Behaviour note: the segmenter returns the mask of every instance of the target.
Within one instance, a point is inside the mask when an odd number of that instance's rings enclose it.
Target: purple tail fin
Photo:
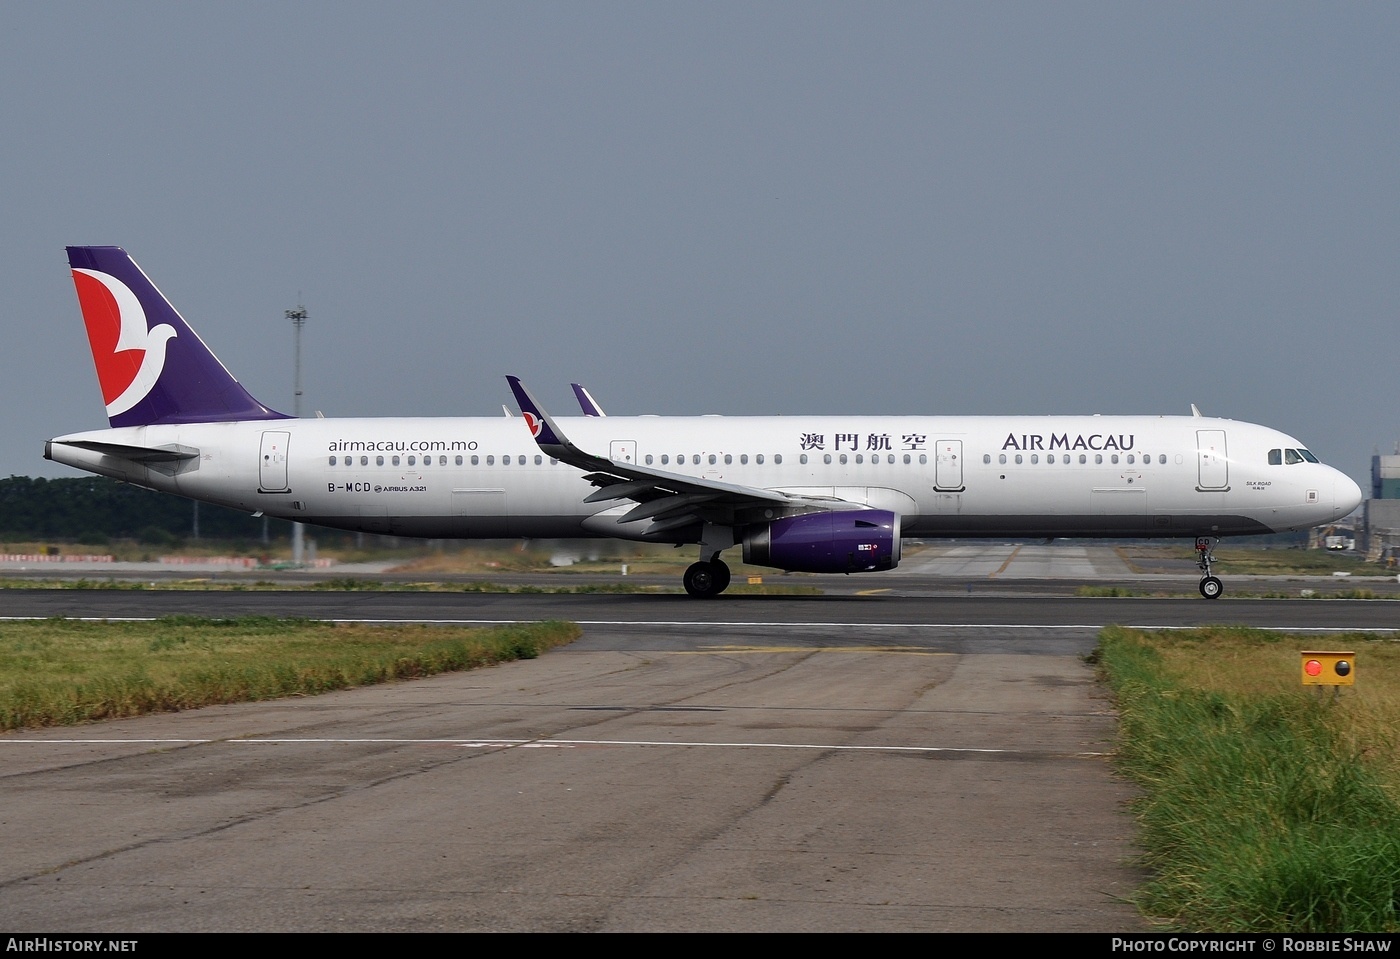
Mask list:
[[[289,418],[257,402],[234,378],[122,248],[109,246],[67,247],[69,261],[111,427]]]

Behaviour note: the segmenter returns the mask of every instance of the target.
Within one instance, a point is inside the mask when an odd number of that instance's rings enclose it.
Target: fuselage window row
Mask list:
[[[422,456],[420,464],[416,455],[410,455],[405,458],[398,455],[391,456],[386,463],[384,455],[375,456],[374,466],[385,466],[398,467],[403,465],[428,467],[433,465],[433,459],[431,455]],[[342,458],[332,454],[327,461],[331,467],[342,465],[347,467],[355,465],[354,457],[347,455]],[[513,460],[519,465],[527,465],[531,459],[526,455],[516,455]],[[437,460],[437,466],[449,466],[448,456],[440,455]],[[359,466],[367,467],[371,464],[367,454],[359,457]],[[537,453],[533,458],[534,466],[544,465],[544,457]],[[513,455],[501,455],[501,465],[511,465]],[[481,465],[481,457],[473,454],[470,458],[470,465],[475,466]],[[465,466],[465,459],[461,454],[454,457],[456,466]],[[485,465],[496,465],[496,456],[487,455],[485,459]],[[550,457],[548,462],[550,466],[558,465],[559,459]]]
[[[1019,465],[1027,463],[1039,464],[1039,454],[1029,454],[1029,459],[1019,453],[1009,458],[1007,453],[998,454],[997,462],[1001,465],[1005,465],[1009,462]],[[1153,454],[1144,453],[1140,454],[1126,454],[1121,461],[1127,464],[1138,465],[1140,456],[1140,465],[1151,465],[1153,461]],[[1051,453],[1046,455],[1045,463],[1071,465],[1076,461],[1073,454],[1057,454]],[[1108,465],[1120,465],[1120,454],[1109,454]],[[1077,464],[1088,465],[1088,454],[1077,454]],[[1104,454],[1094,454],[1094,465],[1103,465],[1105,461]],[[1156,461],[1158,465],[1167,465],[1167,454],[1157,454]],[[983,454],[983,465],[990,465],[992,461],[992,454]]]

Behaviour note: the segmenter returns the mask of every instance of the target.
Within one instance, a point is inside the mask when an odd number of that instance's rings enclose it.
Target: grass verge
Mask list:
[[[1140,892],[1138,904],[1147,916],[1173,929],[1224,932],[1400,932],[1400,764],[1395,749],[1400,710],[1400,651],[1394,643],[1359,635],[1326,639],[1221,627],[1159,635],[1115,627],[1103,631],[1096,657],[1117,697],[1120,714],[1119,766],[1146,793],[1136,804],[1145,864],[1154,875]],[[1317,698],[1299,684],[1299,651],[1320,648],[1355,651],[1358,685],[1336,701]]]
[[[406,582],[395,580],[348,576],[301,583],[278,583],[266,580],[246,581],[194,578],[177,580],[103,579],[0,579],[0,589],[56,589],[134,591],[257,591],[280,592],[312,591],[449,592],[512,594],[571,594],[677,595],[683,592],[680,585],[653,585],[634,583],[586,583],[535,585],[493,581],[444,582]],[[820,587],[786,582],[750,585],[736,582],[726,590],[726,595],[822,595]]]
[[[555,622],[486,628],[417,625],[367,626],[255,617],[225,620],[172,617],[144,623],[94,623],[61,619],[0,623],[0,729],[62,725],[210,705],[303,695],[527,659],[574,640],[581,632],[576,624]]]

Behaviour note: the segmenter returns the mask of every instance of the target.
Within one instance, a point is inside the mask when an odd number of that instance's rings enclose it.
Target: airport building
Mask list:
[[[1371,561],[1395,560],[1400,563],[1400,455],[1377,455],[1372,456],[1371,479],[1371,497],[1364,502],[1357,546]]]

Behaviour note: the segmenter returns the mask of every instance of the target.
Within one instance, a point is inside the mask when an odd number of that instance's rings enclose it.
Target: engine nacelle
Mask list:
[[[850,510],[813,513],[783,518],[749,531],[742,537],[744,563],[801,572],[840,573],[887,570],[898,565],[901,547],[899,514],[882,510]]]

